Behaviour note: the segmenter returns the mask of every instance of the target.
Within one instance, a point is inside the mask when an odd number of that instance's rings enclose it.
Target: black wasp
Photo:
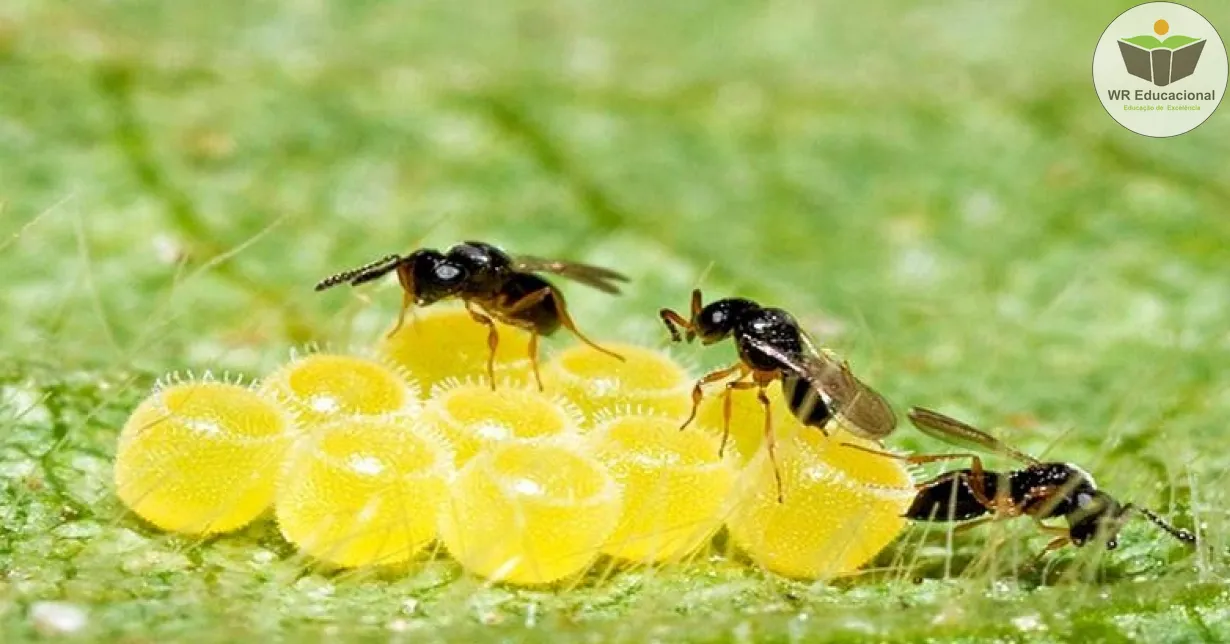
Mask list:
[[[771,428],[770,402],[764,388],[780,378],[784,395],[790,409],[802,423],[822,430],[835,418],[850,432],[864,438],[879,439],[891,433],[896,425],[896,416],[883,397],[854,376],[846,363],[828,352],[817,349],[793,317],[784,310],[762,306],[750,300],[739,298],[725,298],[703,306],[701,293],[698,288],[692,294],[690,320],[670,309],[662,309],[659,314],[675,342],[682,341],[678,328],[685,329],[688,343],[698,337],[705,346],[733,337],[740,359],[740,363],[707,374],[697,381],[692,392],[693,408],[683,427],[694,419],[703,396],[703,386],[734,375],[734,380],[726,383],[723,394],[724,428],[722,444],[724,450],[729,433],[732,390],[756,388],[765,414],[764,427],[765,439],[777,482],[779,502],[782,498],[781,479],[776,460],[775,441]]]
[[[931,410],[916,407],[909,410],[909,418],[918,429],[931,436],[960,447],[983,450],[1014,459],[1025,465],[1023,469],[1001,473],[984,469],[979,455],[968,453],[914,456],[906,457],[878,452],[855,445],[848,446],[921,464],[953,459],[970,458],[971,467],[946,472],[917,485],[917,495],[904,516],[915,521],[955,522],[966,521],[961,530],[990,521],[1025,516],[1033,518],[1043,531],[1055,535],[1043,553],[1071,544],[1082,546],[1098,537],[1105,538],[1107,549],[1117,548],[1117,534],[1132,513],[1139,513],[1178,540],[1195,546],[1197,539],[1191,532],[1172,526],[1151,510],[1130,503],[1122,504],[1105,492],[1098,489],[1092,476],[1074,464],[1058,462],[1042,462],[965,423]],[[1044,525],[1042,519],[1065,518],[1068,527]]]
[[[564,298],[557,288],[535,273],[548,273],[566,277],[610,294],[621,293],[616,283],[628,279],[616,271],[586,264],[520,255],[512,256],[490,244],[467,240],[442,252],[432,249],[419,249],[407,255],[390,255],[360,267],[333,275],[319,282],[314,289],[320,291],[345,283],[356,286],[395,272],[403,289],[403,302],[396,326],[388,334],[393,335],[402,327],[407,311],[414,306],[427,306],[444,299],[455,298],[461,299],[471,317],[488,328],[489,355],[487,365],[491,386],[495,388],[494,361],[499,339],[493,319],[530,331],[529,354],[538,388],[542,388],[537,361],[539,336],[552,334],[562,326],[594,349],[618,359],[622,357],[594,343],[579,331],[568,313]]]

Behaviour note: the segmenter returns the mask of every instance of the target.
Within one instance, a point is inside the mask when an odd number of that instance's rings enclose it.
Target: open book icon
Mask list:
[[[1126,69],[1129,73],[1152,83],[1157,86],[1165,86],[1193,74],[1207,40],[1177,35],[1171,36],[1163,41],[1151,35],[1119,39],[1118,44]]]

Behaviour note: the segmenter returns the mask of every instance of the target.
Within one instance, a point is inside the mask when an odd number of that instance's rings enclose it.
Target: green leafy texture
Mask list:
[[[588,631],[613,641],[771,639],[1216,641],[1230,639],[1226,570],[1230,299],[1230,187],[1230,120],[1220,113],[1192,133],[1164,141],[1135,136],[1111,121],[1089,89],[1088,67],[1094,39],[1123,7],[1113,3],[860,2],[502,3],[154,3],[4,3],[0,16],[0,275],[4,276],[0,325],[0,641],[33,638],[32,604],[64,599],[88,610],[86,634],[96,639],[235,641],[264,637],[401,636],[418,640],[555,640]],[[444,559],[401,570],[332,574],[295,555],[268,521],[205,543],[157,533],[125,512],[109,488],[116,432],[158,374],[171,369],[268,371],[303,341],[369,344],[391,319],[399,298],[392,283],[366,290],[370,305],[346,291],[312,294],[317,278],[390,252],[465,238],[622,268],[635,280],[621,300],[569,286],[575,317],[593,336],[664,342],[656,308],[681,307],[700,278],[709,297],[738,293],[787,307],[901,408],[924,403],[993,429],[1029,452],[1081,463],[1118,497],[1149,504],[1186,527],[1199,523],[1206,547],[1195,556],[1142,521],[1127,527],[1119,551],[1071,550],[1051,555],[1044,570],[1028,564],[1047,539],[1025,520],[955,535],[950,559],[944,529],[912,529],[867,575],[833,584],[788,582],[748,567],[735,554],[676,568],[594,573],[575,588],[549,592],[485,586]],[[707,367],[733,359],[729,347],[686,350]],[[904,427],[893,446],[943,451]],[[1195,4],[1214,24],[1230,24],[1224,2]]]

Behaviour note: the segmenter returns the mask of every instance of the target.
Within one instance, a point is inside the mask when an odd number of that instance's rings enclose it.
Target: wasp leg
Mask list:
[[[621,361],[626,360],[623,356],[602,347],[591,340],[580,331],[568,312],[567,307],[562,294],[552,286],[539,290],[544,298],[548,294],[553,295],[555,310],[562,326],[569,331],[585,344],[598,351]],[[527,298],[535,296],[537,292],[527,296]]]
[[[694,385],[691,393],[692,401],[692,408],[690,414],[680,427],[681,430],[685,429],[695,418],[697,414],[699,405],[704,396],[703,386],[724,379],[737,372],[743,371],[746,367],[741,363],[727,368],[718,370],[705,375],[698,379]]]
[[[1048,553],[1058,550],[1072,543],[1073,543],[1068,529],[1056,526],[1047,526],[1035,517],[1038,526],[1044,533],[1056,535],[1049,543],[1034,556],[1029,565],[1031,569],[1038,569],[1044,559]],[[1044,581],[1047,574],[1047,568],[1042,568],[1041,573]]]
[[[1038,517],[1032,517],[1039,530],[1045,533],[1053,535],[1057,537],[1069,537],[1070,534],[1068,529],[1060,526],[1051,526],[1044,524]]]
[[[397,271],[398,278],[403,290],[403,295],[402,304],[397,321],[393,329],[389,331],[386,337],[390,337],[397,333],[404,324],[407,312],[411,310],[414,304],[414,289],[412,275],[408,266],[398,266]]]
[[[953,529],[954,534],[965,532],[984,524],[1014,518],[1022,514],[1018,508],[1001,514],[994,514],[960,524]],[[1066,528],[1054,526],[1048,526],[1042,523],[1037,517],[1033,517],[1040,530],[1046,533],[1067,537],[1069,533]],[[1024,504],[1018,504],[1014,507],[1020,508]]]
[[[539,303],[554,291],[548,287],[531,292],[515,302],[507,303],[508,306],[502,307],[504,316],[511,318],[531,307]]]
[[[684,339],[680,334],[679,329],[683,329],[690,337],[693,335],[693,326],[691,322],[678,313],[670,309],[664,308],[659,310],[659,316],[667,328],[673,342],[680,342]]]
[[[681,314],[671,309],[663,308],[659,310],[659,316],[669,331],[673,342],[679,342],[685,339],[690,342],[695,338],[696,332],[695,322],[702,308],[702,298],[700,289],[693,289],[690,305],[691,309],[691,319],[684,318]],[[686,334],[681,336],[679,332],[681,328]]]
[[[1056,530],[1061,530],[1063,535],[1068,531],[1062,528],[1052,528],[1040,523],[1042,518],[1051,518],[1051,513],[1062,501],[1065,495],[1064,486],[1047,485],[1034,487],[1029,490],[1017,501],[1006,504],[1006,512],[1013,516],[1028,514],[1045,530],[1059,534]],[[1029,507],[1038,499],[1044,502],[1036,507]]]
[[[777,490],[777,499],[779,504],[784,503],[783,484],[779,465],[777,460],[775,435],[772,429],[772,421],[771,404],[766,392],[766,388],[775,378],[774,374],[757,371],[753,373],[754,384],[758,387],[757,397],[764,410],[764,435],[765,443],[773,469]],[[699,300],[699,289],[696,294]]]
[[[487,342],[489,350],[489,354],[487,362],[487,371],[491,388],[494,392],[496,385],[494,370],[494,363],[499,341],[498,332],[494,322],[490,316],[476,310],[470,302],[466,300],[465,307],[472,319],[488,328],[488,337]]]
[[[540,335],[536,328],[529,329],[530,335],[530,339],[528,345],[528,353],[530,360],[533,373],[537,387],[540,392],[544,391],[544,387],[539,370],[538,357],[538,347]]]
[[[1048,553],[1064,547],[1072,543],[1072,539],[1065,529],[1065,534],[1056,537],[1046,545],[1036,558],[1036,560],[1040,560]]]
[[[998,520],[998,517],[992,515],[979,518],[962,523],[953,527],[951,531],[954,535],[959,534]]]
[[[978,455],[970,453],[955,453],[931,455],[901,455],[874,449],[851,443],[842,443],[842,446],[889,458],[905,461],[909,463],[918,465],[949,460],[969,458],[971,462],[971,471],[968,481],[971,492],[977,501],[992,512],[997,512],[1001,507],[986,495],[983,463]],[[924,482],[915,486],[921,488],[930,482]]]
[[[545,390],[540,373],[538,357],[539,353],[539,343],[541,335],[533,324],[525,323],[513,319],[505,321],[524,330],[531,336],[527,346],[527,352],[531,365],[532,371],[538,390],[541,392]]]
[[[703,307],[703,301],[701,289],[697,288],[692,290],[691,299],[691,311],[693,319],[697,318]]]
[[[502,315],[510,321],[514,321],[516,315],[542,302],[545,298],[553,293],[553,288],[544,288],[533,292],[512,303],[504,309]],[[539,390],[543,392],[544,388],[540,374],[538,360],[538,352],[539,334],[537,328],[532,325],[526,324],[521,326],[527,330],[531,335],[528,347],[528,352],[534,377]],[[556,292],[557,302],[560,295]]]
[[[403,327],[407,313],[413,307],[413,297],[408,293],[404,293],[403,296],[402,306],[400,310],[396,324],[386,335],[386,337],[392,337]]]
[[[732,397],[731,392],[736,389],[741,390],[756,388],[756,383],[741,381],[751,371],[741,363],[738,366],[742,368],[742,372],[735,381],[726,384],[726,388],[722,394],[723,410],[723,432],[719,450],[719,457],[723,457],[730,433],[730,421],[732,413]]]

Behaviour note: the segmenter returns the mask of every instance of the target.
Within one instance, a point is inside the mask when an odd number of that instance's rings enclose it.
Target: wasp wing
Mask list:
[[[520,272],[548,273],[561,276],[610,294],[620,294],[620,287],[614,282],[627,282],[628,278],[622,274],[606,268],[575,262],[548,259],[532,256],[521,255],[513,259],[513,269]]]
[[[1011,447],[994,437],[963,422],[935,411],[914,406],[908,413],[911,422],[923,433],[956,446],[986,451],[1008,457],[1027,464],[1039,464],[1038,460]]]
[[[852,433],[868,439],[880,439],[891,433],[896,428],[897,418],[888,402],[876,391],[855,377],[844,362],[825,352],[810,350],[798,355],[791,355],[764,341],[752,338],[751,344],[758,350],[776,359],[790,371],[789,375],[805,380],[817,391],[824,401],[847,429]],[[806,341],[807,348],[812,349],[811,342]]]

